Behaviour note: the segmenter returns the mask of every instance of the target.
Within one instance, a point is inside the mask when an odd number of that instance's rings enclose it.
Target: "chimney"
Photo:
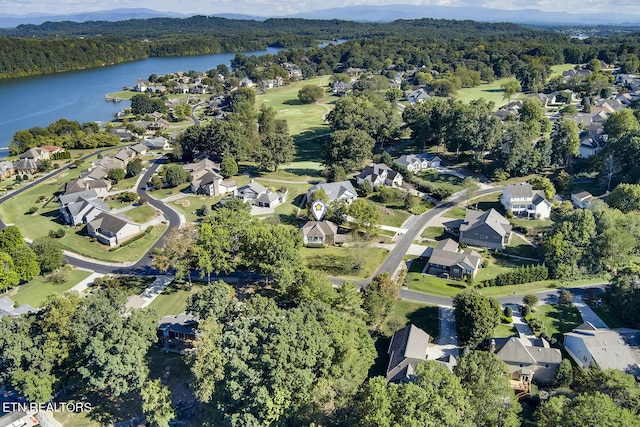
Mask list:
[[[490,341],[490,345],[489,350],[491,353],[495,353],[496,351],[496,344],[495,339],[491,339]]]

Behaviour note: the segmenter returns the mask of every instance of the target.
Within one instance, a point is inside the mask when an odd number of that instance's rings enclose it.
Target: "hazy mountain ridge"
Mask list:
[[[34,13],[25,15],[7,14],[0,14],[0,28],[13,28],[19,25],[30,24],[38,25],[47,22],[73,21],[74,22],[99,21],[117,21],[131,19],[144,19],[162,17],[172,17],[179,18],[191,16],[174,12],[165,12],[142,8],[121,8],[117,9],[92,12],[85,12],[73,14],[51,15],[45,15]]]

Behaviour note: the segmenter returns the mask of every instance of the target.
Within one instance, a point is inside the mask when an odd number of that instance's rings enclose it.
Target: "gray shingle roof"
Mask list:
[[[456,265],[462,266],[469,270],[477,270],[481,257],[476,251],[471,250],[467,250],[462,253],[458,252],[459,244],[451,239],[446,239],[439,242],[433,250],[428,263],[449,267]]]
[[[324,220],[326,221],[308,221],[301,229],[303,235],[308,236],[321,236],[323,237],[330,234],[337,234],[338,226],[332,222]]]
[[[416,364],[427,359],[427,349],[430,339],[429,334],[412,324],[394,332],[388,351],[389,359],[389,363],[386,377],[388,381],[401,381],[410,379]]]
[[[485,212],[472,210],[467,210],[464,222],[460,226],[460,231],[468,231],[480,225],[485,224],[489,226],[501,236],[503,237],[512,231],[512,226],[507,219],[498,213],[495,209],[491,208],[490,210]]]
[[[325,182],[317,184],[310,188],[307,194],[308,196],[312,194],[315,190],[323,189],[329,198],[329,202],[343,198],[346,194],[349,198],[353,197],[357,197],[357,193],[350,181],[341,181],[339,182],[327,183]]]

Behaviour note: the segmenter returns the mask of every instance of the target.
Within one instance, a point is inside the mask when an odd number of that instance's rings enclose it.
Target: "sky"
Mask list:
[[[638,14],[638,0],[358,0],[354,1],[342,0],[302,0],[296,1],[284,0],[83,0],[0,0],[0,14],[9,14],[22,15],[35,13],[44,15],[67,14],[124,8],[145,8],[161,11],[171,11],[186,14],[197,14],[210,15],[220,13],[234,13],[261,16],[278,16],[331,8],[358,5],[410,4],[427,6],[434,5],[463,7],[468,6],[479,6],[500,9],[536,9],[544,11],[562,11],[572,13],[601,13]]]

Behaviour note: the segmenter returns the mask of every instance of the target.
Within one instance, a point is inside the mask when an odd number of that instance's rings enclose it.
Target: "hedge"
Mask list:
[[[488,287],[514,285],[546,280],[549,278],[549,270],[544,264],[542,265],[531,265],[519,267],[507,272],[499,274],[499,275],[492,279],[488,279],[481,282],[478,286],[481,287]]]

